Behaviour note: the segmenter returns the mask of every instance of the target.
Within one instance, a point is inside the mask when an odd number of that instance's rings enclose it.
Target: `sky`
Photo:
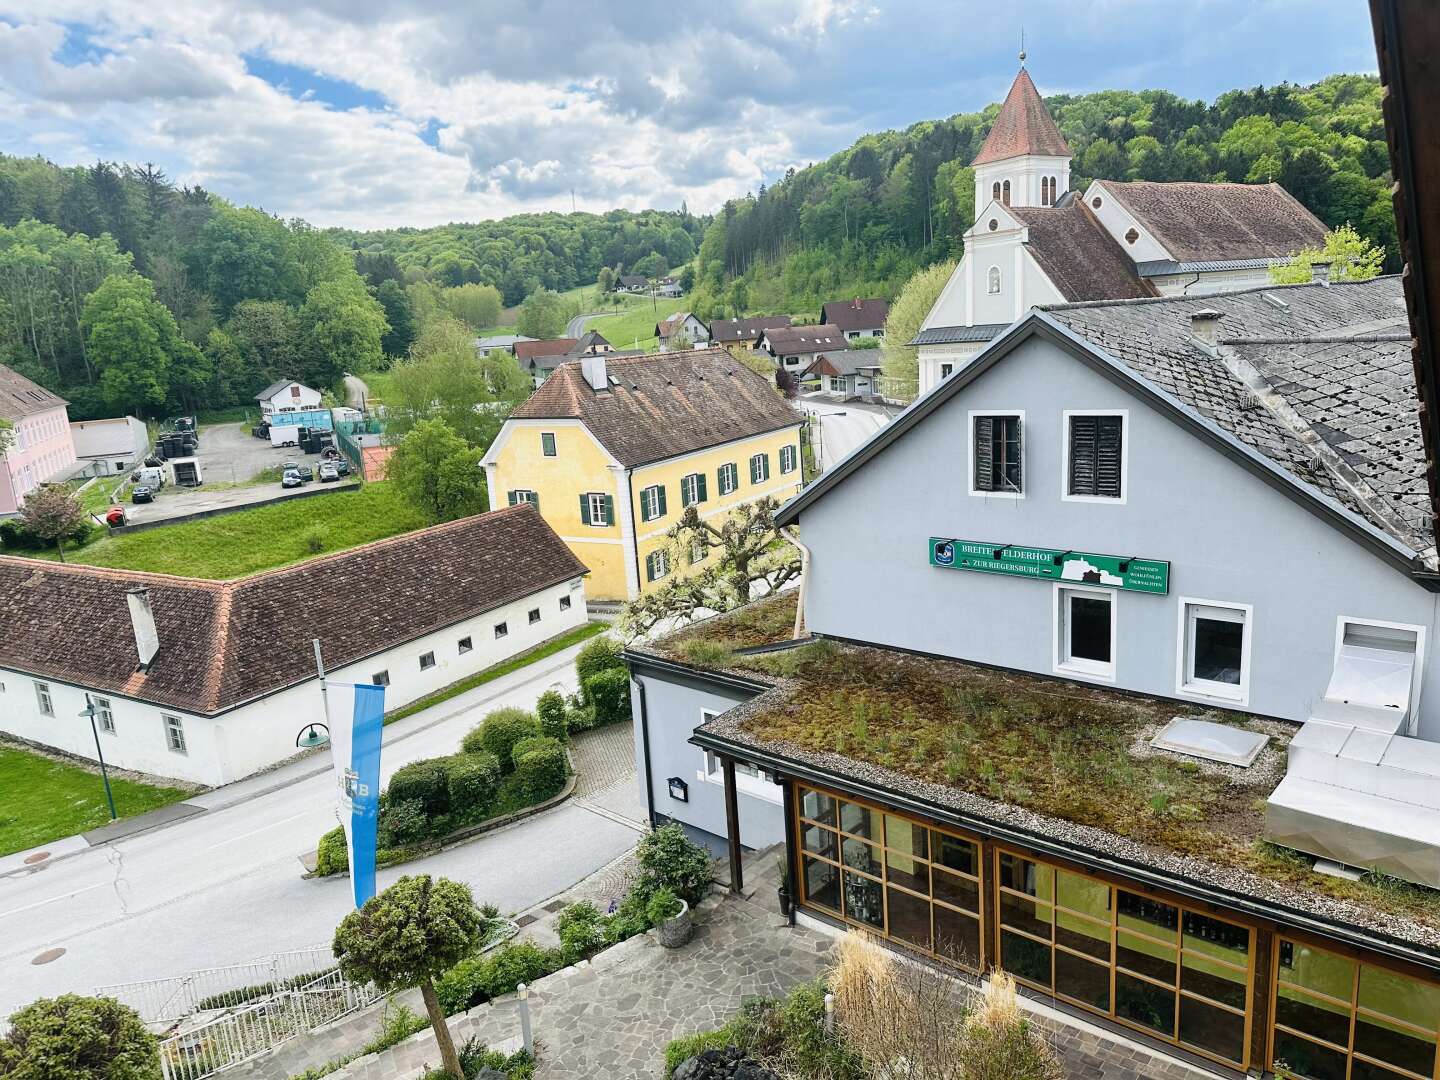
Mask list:
[[[841,0],[267,0],[0,0],[0,151],[72,164],[153,161],[178,183],[199,184],[236,202],[325,226],[380,228],[471,221],[527,211],[679,208],[705,212],[849,145],[860,135],[977,109],[1003,97],[1015,73],[1022,24],[1030,71],[1043,93],[1159,88],[1208,101],[1227,89],[1377,69],[1367,5],[1359,0]]]

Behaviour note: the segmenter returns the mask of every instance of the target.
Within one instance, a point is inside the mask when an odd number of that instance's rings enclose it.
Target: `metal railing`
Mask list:
[[[372,986],[348,983],[336,969],[293,989],[285,989],[245,1007],[230,1010],[203,1022],[185,1025],[159,1044],[163,1080],[199,1080],[265,1053],[280,1044],[336,1020],[382,997]]]
[[[113,998],[135,1009],[146,1024],[169,1025],[202,1010],[237,1006],[334,972],[335,962],[330,946],[326,945],[279,953],[249,962],[194,971],[171,978],[116,984],[96,988],[95,995]]]

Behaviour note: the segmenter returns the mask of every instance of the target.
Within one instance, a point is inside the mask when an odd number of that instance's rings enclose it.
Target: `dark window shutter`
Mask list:
[[[647,581],[653,581],[655,576],[654,573],[654,555],[652,553],[646,556],[645,565],[646,563],[646,575]]]
[[[1097,417],[1096,494],[1106,497],[1119,498],[1121,494],[1121,484],[1123,425],[1123,418],[1119,416]]]
[[[641,519],[643,523],[652,520],[650,496],[650,488],[642,489],[640,494],[641,512]]]
[[[993,417],[976,417],[974,429],[974,486],[977,491],[994,491],[993,445],[994,423]]]
[[[1071,416],[1070,421],[1068,495],[1092,496],[1097,494],[1097,434],[1099,417],[1091,416]]]
[[[538,513],[539,507],[539,501],[538,492],[531,491],[528,500]]]
[[[604,498],[605,522],[608,525],[615,525],[614,503],[613,496],[606,494]]]
[[[696,480],[698,496],[697,502],[706,502],[708,497],[707,490],[707,477],[702,473],[696,473]]]
[[[580,513],[580,519],[582,524],[587,525],[593,524],[590,514],[589,503],[589,495],[586,493],[581,493],[579,497]]]
[[[659,501],[657,517],[663,517],[667,515],[666,492],[664,486],[658,487],[658,499]]]
[[[760,459],[761,465],[761,477],[762,481],[769,479],[770,473],[769,457],[768,453],[761,455]]]
[[[518,500],[518,495],[515,490],[507,491],[507,505],[512,506],[516,505]]]

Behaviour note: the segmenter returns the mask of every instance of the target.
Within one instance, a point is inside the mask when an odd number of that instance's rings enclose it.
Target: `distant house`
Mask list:
[[[578,341],[569,354],[569,358],[607,354],[614,352],[613,345],[602,335],[597,331],[592,330],[586,332]]]
[[[662,345],[667,348],[675,347],[682,339],[692,345],[706,343],[709,339],[709,329],[692,312],[677,312],[657,325],[655,331]]]
[[[648,287],[650,281],[642,275],[623,275],[618,279],[617,290],[632,293],[644,293]]]
[[[321,392],[294,381],[286,379],[275,382],[256,395],[256,399],[259,404],[262,419],[274,423],[273,418],[276,414],[317,410],[321,408],[322,398]]]
[[[849,348],[846,337],[836,325],[829,324],[768,329],[760,337],[758,349],[767,353],[776,360],[779,369],[798,374],[808,368],[816,354],[841,352]]]
[[[520,341],[515,344],[514,353],[521,368],[530,375],[537,387],[553,372],[558,365],[571,357],[571,352],[579,342],[576,338],[558,338]]]
[[[12,445],[0,458],[0,516],[16,513],[28,493],[48,480],[68,478],[75,471],[76,455],[68,420],[67,401],[9,368],[0,364],[0,417],[10,422],[14,428]]]
[[[145,423],[134,417],[126,417],[70,422],[70,430],[76,458],[88,462],[96,475],[111,475],[126,472],[144,457],[149,447],[149,436]]]
[[[802,385],[842,400],[859,397],[866,398],[878,395],[878,381],[882,370],[875,350],[847,350],[817,355],[801,376]]]
[[[653,290],[653,295],[660,298],[677,298],[683,295],[683,290],[675,277],[665,277],[656,283]]]
[[[537,340],[523,335],[497,335],[485,337],[478,337],[473,341],[477,352],[482,354],[497,350],[504,350],[515,356],[515,348],[518,343]]]
[[[783,315],[749,318],[715,319],[708,325],[708,339],[714,344],[725,346],[740,346],[754,350],[757,347],[761,336],[766,330],[790,327],[791,317]]]
[[[850,301],[825,303],[821,308],[820,323],[837,326],[850,341],[860,337],[883,337],[889,308],[888,302],[881,299],[864,299],[856,298]]]

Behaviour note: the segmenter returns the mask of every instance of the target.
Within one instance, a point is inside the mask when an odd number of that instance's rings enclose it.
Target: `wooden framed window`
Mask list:
[[[648,554],[645,561],[647,581],[654,581],[666,577],[670,571],[670,562],[668,553],[663,549],[659,549]]]
[[[656,520],[665,516],[667,511],[664,485],[653,485],[643,489],[640,493],[641,515],[642,522]]]
[[[527,489],[517,489],[508,492],[507,497],[508,505],[514,506],[523,503],[528,503],[534,506],[538,510],[539,506],[538,499],[538,495],[535,491]]]
[[[548,457],[553,457],[557,456],[556,440],[555,434],[550,432],[541,432],[542,452],[543,456]]]
[[[1127,462],[1128,447],[1125,432],[1127,412],[1121,411],[1066,410],[1063,415],[1062,498],[1067,500],[1124,503],[1126,498]]]
[[[971,495],[994,494],[1018,498],[1023,497],[1023,411],[991,413],[970,412],[971,432]]]
[[[707,501],[708,497],[706,479],[704,474],[698,472],[684,476],[681,481],[682,506],[686,507]]]
[[[750,479],[752,484],[764,483],[770,476],[769,458],[767,453],[760,453],[752,456],[750,460]]]
[[[50,685],[44,682],[34,682],[38,709],[41,715],[54,717],[55,713],[52,691]]]
[[[738,487],[738,466],[734,463],[728,463],[717,468],[717,488],[720,495],[727,495],[736,491]]]
[[[604,527],[614,525],[615,521],[613,496],[607,494],[593,492],[580,495],[580,512],[582,524],[594,527]]]
[[[172,752],[182,754],[188,753],[187,744],[182,722],[180,718],[172,715],[164,715],[162,719],[164,724],[168,749]]]
[[[96,723],[99,731],[109,734],[115,734],[116,730],[111,699],[104,697],[94,697],[92,701],[95,712]]]
[[[798,466],[798,449],[792,445],[781,447],[779,454],[779,465],[781,474],[787,474],[796,470]]]

